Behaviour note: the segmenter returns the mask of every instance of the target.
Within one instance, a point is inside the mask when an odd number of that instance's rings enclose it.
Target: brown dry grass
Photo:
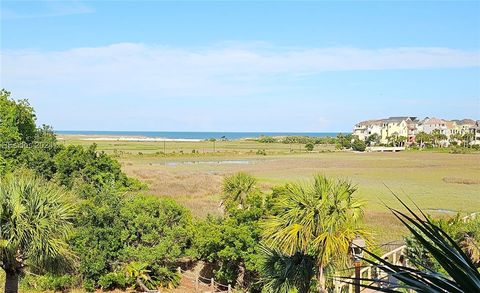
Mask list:
[[[449,177],[445,177],[444,176],[443,181],[447,183],[462,184],[472,185],[473,184],[480,184],[480,180],[478,179],[469,179],[463,178]]]
[[[192,210],[194,215],[202,217],[208,214],[218,214],[222,180],[225,175],[240,171],[248,172],[260,179],[259,186],[267,191],[273,186],[292,181],[307,182],[316,172],[335,178],[347,178],[358,186],[357,196],[366,201],[365,221],[368,227],[372,228],[378,241],[383,242],[398,239],[405,231],[387,210],[382,202],[399,207],[388,188],[404,197],[409,196],[424,209],[445,209],[463,212],[472,212],[480,209],[480,186],[476,184],[451,184],[447,178],[455,178],[455,182],[468,182],[480,177],[479,154],[454,155],[442,153],[422,152],[387,153],[366,153],[362,154],[343,152],[271,156],[238,156],[221,158],[215,157],[200,158],[196,157],[169,158],[138,156],[131,156],[121,159],[125,171],[130,175],[149,183],[149,192],[156,195],[172,197]],[[244,164],[217,164],[223,160],[232,160],[249,162]],[[198,163],[181,164],[189,159]]]

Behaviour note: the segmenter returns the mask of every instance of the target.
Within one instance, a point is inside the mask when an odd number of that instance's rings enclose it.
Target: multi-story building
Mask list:
[[[456,123],[458,127],[461,134],[463,135],[472,131],[470,130],[475,127],[477,122],[471,119],[463,119],[461,120],[451,120]]]
[[[429,117],[426,118],[420,122],[419,126],[419,130],[424,132],[428,134],[431,134],[434,130],[438,130],[443,134],[447,135],[448,131],[447,128],[446,121],[434,117],[432,118],[428,118]]]
[[[366,140],[366,138],[373,134],[378,134],[376,135],[381,136],[381,133],[383,124],[383,120],[369,120],[365,121],[362,121],[355,125],[353,131],[353,135],[355,135],[361,140]]]
[[[449,121],[433,117],[432,119],[428,117],[420,121],[415,117],[392,117],[384,119],[368,120],[360,122],[354,126],[353,134],[362,140],[366,140],[371,134],[377,134],[380,138],[380,143],[385,144],[391,142],[391,137],[406,137],[408,145],[416,142],[416,135],[420,132],[424,132],[431,135],[436,129],[442,134],[446,135],[448,139],[442,142],[447,146],[451,137],[457,134],[463,135],[467,133],[472,133],[475,137],[472,143],[480,144],[480,130],[479,121],[475,121],[470,119],[456,120]]]
[[[388,143],[390,138],[393,136],[398,136],[398,137],[402,136],[407,138],[413,135],[412,131],[416,128],[413,124],[417,117],[392,117],[383,120],[383,125],[381,133],[381,143]]]
[[[447,128],[446,133],[447,137],[450,138],[455,135],[460,133],[461,132],[460,128],[455,121],[445,121],[446,127]]]

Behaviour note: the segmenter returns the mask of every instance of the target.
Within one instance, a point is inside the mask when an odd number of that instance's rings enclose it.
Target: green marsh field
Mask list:
[[[445,151],[409,151],[393,153],[360,153],[344,151],[336,151],[334,145],[317,145],[313,152],[306,152],[303,144],[263,143],[252,141],[205,141],[193,142],[169,141],[165,142],[127,141],[103,140],[99,137],[92,141],[80,136],[60,136],[60,142],[67,144],[78,144],[86,146],[96,143],[97,149],[116,156],[126,173],[148,184],[148,188],[145,193],[170,197],[187,206],[195,216],[204,217],[209,214],[220,214],[219,206],[222,181],[225,175],[241,171],[250,173],[259,179],[260,187],[267,192],[271,187],[289,182],[306,182],[311,179],[313,174],[320,173],[331,177],[348,179],[358,187],[356,195],[366,202],[365,217],[366,225],[372,228],[377,244],[401,239],[401,235],[405,232],[399,222],[397,222],[384,205],[398,206],[392,192],[407,200],[411,199],[424,210],[436,216],[458,212],[466,214],[480,210],[480,153],[452,154]]]

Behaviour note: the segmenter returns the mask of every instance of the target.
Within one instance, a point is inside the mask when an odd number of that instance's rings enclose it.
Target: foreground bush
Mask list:
[[[82,256],[80,260],[80,271],[86,284],[96,287],[120,288],[124,287],[123,280],[113,273],[124,272],[124,267],[133,262],[144,263],[153,281],[160,280],[167,270],[174,272],[180,258],[189,254],[193,232],[190,214],[187,209],[168,199],[161,199],[151,196],[124,196],[111,191],[106,190],[83,202],[80,208],[81,213],[75,223],[76,229],[72,244],[76,252]],[[125,285],[132,285],[128,281]]]
[[[45,275],[31,275],[27,274],[21,279],[20,287],[25,290],[34,289],[40,291],[59,291],[64,292],[76,288],[80,285],[80,280],[76,277],[72,275],[53,275],[49,274]]]

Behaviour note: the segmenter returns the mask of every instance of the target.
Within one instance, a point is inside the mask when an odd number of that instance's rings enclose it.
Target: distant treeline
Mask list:
[[[330,136],[322,137],[299,136],[271,137],[273,136],[262,136],[257,139],[258,142],[263,143],[274,143],[297,144],[338,144],[338,138],[336,137],[328,137]]]

